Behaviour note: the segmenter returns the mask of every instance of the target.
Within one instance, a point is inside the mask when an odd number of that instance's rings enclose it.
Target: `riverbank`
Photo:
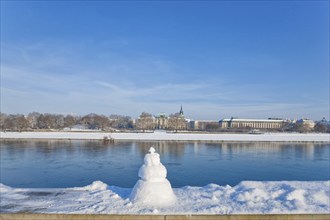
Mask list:
[[[330,142],[330,133],[308,133],[304,134],[300,133],[275,133],[253,134],[245,134],[201,133],[170,133],[164,132],[142,133],[117,133],[95,132],[80,132],[75,132],[0,132],[0,139],[46,139],[69,140],[101,140],[105,137],[111,138],[115,140],[123,140],[146,141],[227,141],[250,142]]]

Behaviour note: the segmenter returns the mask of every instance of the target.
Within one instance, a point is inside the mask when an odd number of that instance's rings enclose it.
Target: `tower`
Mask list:
[[[180,116],[184,116],[183,109],[182,108],[182,104],[180,110],[179,114]]]

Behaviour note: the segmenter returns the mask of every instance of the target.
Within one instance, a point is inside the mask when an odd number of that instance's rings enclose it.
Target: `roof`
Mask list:
[[[199,122],[211,123],[215,122],[213,123],[217,122],[216,123],[220,122],[217,120],[194,120],[192,121]]]
[[[219,121],[227,122],[231,121],[236,122],[283,122],[286,120],[280,119],[239,119],[233,118],[235,119],[223,119]]]

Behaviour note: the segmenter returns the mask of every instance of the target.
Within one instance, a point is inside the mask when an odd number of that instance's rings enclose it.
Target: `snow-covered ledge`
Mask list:
[[[256,214],[252,215],[250,214],[246,215],[242,214],[238,215],[136,215],[114,214],[97,214],[99,215],[91,214],[38,214],[21,213],[17,214],[0,214],[0,219],[4,219],[35,220],[43,220],[48,219],[55,220],[59,219],[64,220],[105,220],[103,219],[111,220],[115,220],[119,219],[126,220],[138,220],[142,219],[157,220],[228,220],[232,219],[239,220],[304,220],[308,219],[319,220],[326,220],[330,219],[330,214],[278,214],[272,215]]]
[[[330,181],[243,181],[236,186],[209,184],[203,187],[195,186],[187,186],[179,188],[172,188],[177,200],[175,203],[170,202],[167,206],[151,206],[147,204],[131,201],[130,196],[133,188],[122,188],[118,186],[112,186],[100,181],[95,181],[91,184],[83,187],[43,189],[37,188],[15,188],[0,184],[1,212],[13,213],[24,212],[82,214],[121,214],[134,215],[138,214],[151,215],[216,215],[251,214],[330,214]]]

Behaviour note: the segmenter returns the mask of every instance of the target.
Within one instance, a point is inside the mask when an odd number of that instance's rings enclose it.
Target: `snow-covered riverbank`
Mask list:
[[[196,133],[168,133],[164,132],[144,133],[115,133],[93,132],[0,132],[1,139],[70,139],[93,140],[99,140],[104,138],[104,136],[108,136],[117,140],[144,140],[177,141],[254,141],[278,141],[282,142],[291,141],[330,142],[330,134],[318,133],[309,133],[305,134],[297,133],[276,133],[254,134],[214,134],[202,133],[204,134]]]
[[[90,185],[83,187],[59,189],[31,189],[13,188],[0,184],[1,208],[1,212],[9,212],[9,213],[26,211],[30,212],[47,213],[82,213],[135,214],[244,214],[261,213],[265,214],[294,213],[330,213],[330,181],[322,181],[300,182],[292,181],[270,182],[260,182],[244,181],[234,187],[212,184],[202,187],[195,187],[189,186],[173,189],[177,199],[175,203],[167,207],[160,208],[133,203],[128,199],[132,189],[113,186],[109,186],[101,181],[96,181]]]

